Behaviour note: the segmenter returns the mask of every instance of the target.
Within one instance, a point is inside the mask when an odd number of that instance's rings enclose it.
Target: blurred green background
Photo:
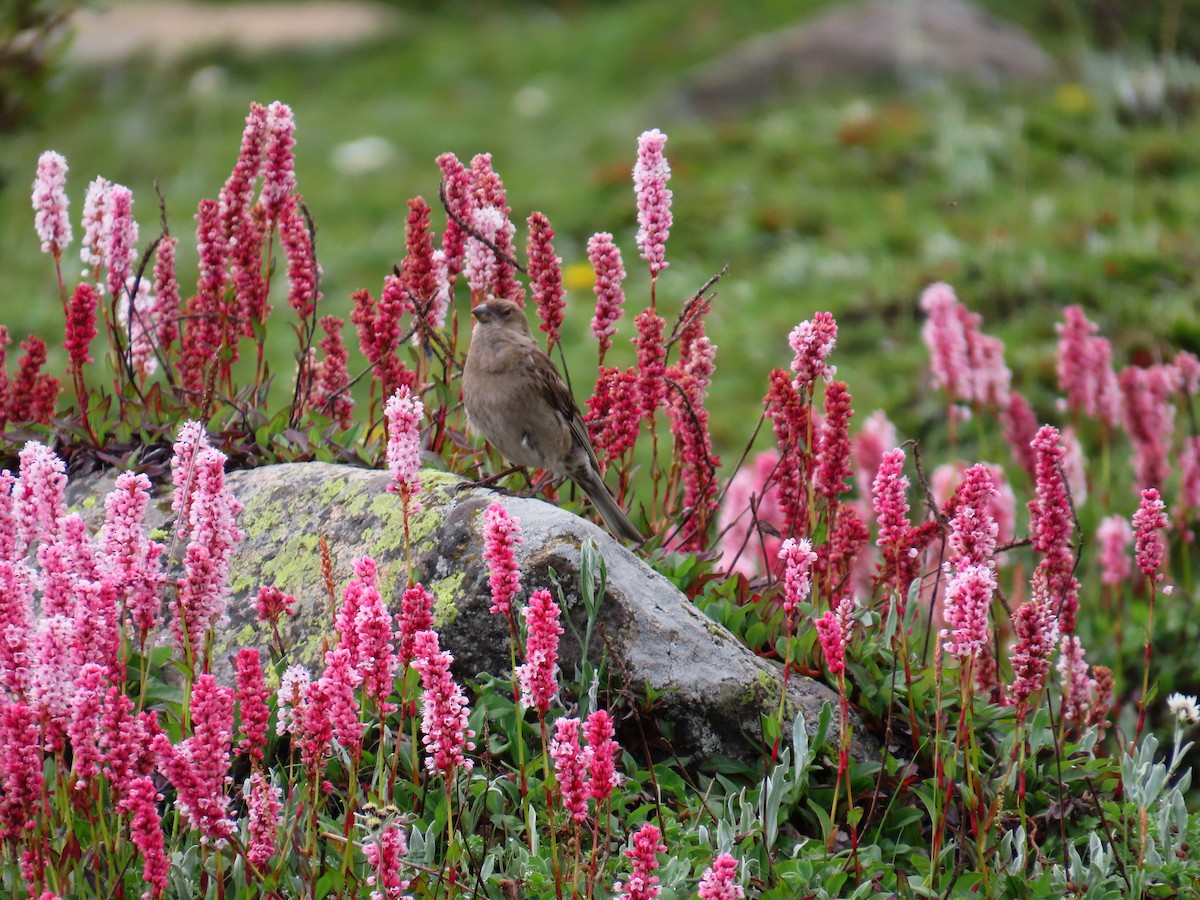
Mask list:
[[[0,318],[16,339],[37,332],[57,352],[51,367],[62,369],[62,326],[52,262],[39,252],[28,196],[38,154],[51,147],[68,156],[76,245],[85,186],[97,173],[132,187],[144,245],[157,233],[156,182],[166,197],[172,231],[181,236],[180,282],[194,283],[193,213],[200,197],[216,195],[235,160],[247,104],[282,99],[296,112],[298,182],[317,224],[326,312],[348,313],[351,290],[378,287],[402,254],[405,201],[418,193],[437,206],[437,154],[492,152],[519,223],[534,209],[550,216],[568,275],[568,349],[578,393],[592,381],[591,294],[584,244],[593,231],[612,230],[625,253],[630,307],[646,302],[648,278],[635,250],[635,204],[629,176],[639,132],[657,126],[668,132],[675,220],[658,297],[667,315],[727,261],[709,329],[720,350],[712,404],[717,449],[732,463],[754,426],[769,368],[790,361],[786,333],[816,310],[832,310],[842,327],[835,362],[854,395],[860,421],[883,406],[908,438],[941,428],[945,410],[924,382],[917,297],[930,280],[947,280],[1006,344],[1016,382],[1044,416],[1054,415],[1053,325],[1063,304],[1081,303],[1115,342],[1117,366],[1172,348],[1200,350],[1195,302],[1200,213],[1200,70],[1194,61],[1200,27],[1192,0],[1129,4],[1085,0],[989,1],[983,6],[1012,17],[1054,58],[1058,74],[1033,85],[989,87],[927,78],[919,86],[880,79],[805,86],[717,119],[681,110],[675,92],[695,71],[741,41],[785,26],[833,4],[790,0],[611,2],[396,2],[387,7],[389,23],[354,45],[247,51],[212,45],[167,58],[148,53],[101,65],[71,61],[86,45],[15,65],[14,35],[65,4],[6,0],[6,65],[0,66],[6,132],[0,138]],[[289,330],[278,321],[274,369],[291,379]],[[273,12],[281,21],[307,13],[299,6]]]

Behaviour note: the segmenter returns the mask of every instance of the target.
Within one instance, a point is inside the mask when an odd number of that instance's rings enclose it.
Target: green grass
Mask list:
[[[190,237],[196,201],[216,194],[233,163],[248,102],[282,99],[296,110],[299,184],[318,224],[327,311],[346,313],[351,290],[377,287],[402,253],[404,201],[417,193],[436,203],[438,152],[492,152],[518,218],[543,209],[559,232],[557,248],[566,265],[582,262],[589,233],[613,230],[625,251],[631,307],[645,301],[647,278],[636,257],[633,195],[628,177],[638,133],[655,125],[669,132],[675,222],[659,294],[668,313],[726,261],[730,264],[711,322],[719,353],[712,419],[720,452],[733,455],[750,433],[769,367],[788,364],[787,330],[816,310],[831,309],[842,324],[836,362],[862,413],[887,407],[906,436],[920,436],[943,412],[915,376],[925,362],[916,298],[930,280],[947,279],[1007,344],[1013,371],[1037,373],[1036,383],[1018,383],[1046,416],[1053,410],[1053,321],[1066,303],[1082,303],[1117,344],[1117,365],[1166,341],[1184,349],[1200,349],[1200,325],[1195,314],[1200,178],[1200,123],[1121,126],[1114,115],[1111,90],[1096,82],[984,93],[954,86],[914,94],[812,90],[728,124],[678,121],[664,98],[684,74],[741,38],[786,23],[795,12],[792,3],[602,3],[558,10],[461,4],[435,17],[405,9],[394,32],[353,50],[266,55],[250,59],[216,52],[171,65],[144,63],[107,71],[62,71],[33,130],[6,141],[0,154],[9,184],[0,194],[1,320],[18,339],[31,330],[58,346],[62,328],[50,261],[38,253],[26,188],[42,149],[56,148],[70,159],[72,213],[77,219],[86,183],[98,173],[132,187],[145,244],[154,234],[156,180],[166,195],[172,230]],[[398,150],[395,161],[371,175],[340,176],[331,162],[336,146],[369,135],[383,136]],[[569,295],[568,340],[580,393],[591,380],[590,291],[583,285]],[[535,116],[515,112],[522,91],[544,91],[545,109]],[[194,249],[185,238],[180,267],[185,282],[194,274]],[[217,90],[200,91],[196,72],[221,73]],[[279,349],[273,368],[290,374],[290,348]]]

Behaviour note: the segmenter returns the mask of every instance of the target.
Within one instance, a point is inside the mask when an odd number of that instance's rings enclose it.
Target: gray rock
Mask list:
[[[599,527],[552,504],[471,487],[459,491],[457,477],[425,469],[419,511],[409,517],[413,575],[434,594],[436,624],[443,647],[453,652],[457,677],[473,677],[483,672],[505,677],[511,668],[507,620],[489,612],[490,596],[482,543],[483,511],[497,500],[521,520],[523,542],[517,549],[524,598],[537,588],[561,586],[565,612],[582,634],[587,618],[579,588],[581,548],[592,540],[607,569],[607,584],[589,654],[594,665],[606,651],[610,670],[639,699],[647,685],[661,696],[654,714],[671,723],[674,752],[695,759],[719,754],[745,759],[760,759],[761,715],[777,711],[782,683],[780,666],[757,657],[724,628],[708,618],[675,587]],[[354,558],[369,553],[378,565],[380,590],[393,613],[398,611],[408,577],[401,502],[386,490],[389,473],[321,463],[299,463],[236,471],[227,475],[227,484],[245,507],[237,522],[246,536],[234,560],[228,618],[214,639],[213,669],[220,679],[231,684],[233,656],[243,647],[269,648],[270,630],[257,621],[253,601],[260,585],[273,584],[298,598],[298,611],[282,630],[291,660],[319,669],[323,648],[336,641],[332,620]],[[788,722],[800,710],[812,730],[824,703],[837,704],[837,695],[823,684],[795,675],[788,684]],[[73,504],[89,506],[93,526],[104,515],[99,500],[111,486],[112,477],[70,487]],[[570,674],[581,661],[581,646],[568,626],[560,644],[561,669]],[[170,496],[159,496],[148,515],[148,525],[168,531],[171,526]],[[323,535],[331,551],[336,598],[330,598],[321,573],[319,540]],[[869,741],[857,740],[856,756],[873,753]]]
[[[985,12],[966,0],[867,0],[837,5],[800,24],[743,43],[695,72],[673,99],[675,108],[699,116],[731,116],[764,102],[780,99],[810,85],[860,83],[867,81],[905,82],[930,75],[967,80],[989,85],[1010,81],[1039,82],[1054,75],[1053,59],[1016,26]]]

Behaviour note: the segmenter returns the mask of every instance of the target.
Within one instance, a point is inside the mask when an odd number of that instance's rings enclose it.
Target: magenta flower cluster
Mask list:
[[[638,140],[637,162],[632,173],[637,203],[639,228],[636,240],[643,259],[647,261],[653,278],[670,264],[665,260],[665,246],[672,224],[671,204],[672,192],[665,186],[670,177],[670,168],[663,151],[668,137],[656,128],[642,134]]]
[[[520,519],[509,514],[502,504],[493,503],[485,510],[483,535],[484,545],[484,558],[488,564],[491,599],[490,613],[509,616],[513,601],[520,590],[520,574],[515,555],[515,546],[523,541],[520,536]]]
[[[1161,582],[1165,576],[1158,570],[1163,560],[1164,545],[1159,532],[1168,526],[1169,522],[1165,512],[1165,506],[1157,489],[1151,488],[1142,491],[1138,510],[1133,514],[1132,525],[1134,534],[1135,558],[1139,569],[1143,575],[1155,582]]]
[[[811,541],[805,537],[799,540],[788,538],[783,543],[779,552],[779,557],[784,563],[784,584],[783,604],[785,612],[791,614],[798,604],[806,600],[811,592],[811,566],[817,559],[817,555],[812,549]]]
[[[830,312],[817,312],[812,319],[797,325],[788,336],[789,345],[795,354],[791,366],[794,377],[794,385],[798,391],[804,386],[811,392],[818,377],[830,382],[837,369],[826,361],[836,345],[837,333],[837,323]]]
[[[990,639],[989,612],[991,602],[997,586],[994,570],[990,564],[967,563],[949,575],[947,581],[944,616],[947,624],[941,635],[944,640],[943,648],[948,653],[962,660],[978,657],[988,652]]]
[[[539,589],[530,596],[528,604],[523,611],[527,632],[525,651],[525,662],[517,668],[517,677],[521,690],[522,703],[545,714],[558,694],[557,669],[559,636],[564,632],[559,620],[561,611],[549,590]]]
[[[385,408],[388,424],[387,460],[393,481],[388,485],[388,491],[400,494],[403,502],[407,505],[413,496],[420,490],[421,484],[418,474],[421,463],[421,443],[420,430],[424,409],[422,402],[414,396],[407,386],[400,386],[387,402]],[[410,507],[411,512],[419,507]]]
[[[814,623],[827,669],[831,675],[839,676],[846,670],[846,650],[852,634],[854,604],[852,598],[847,594],[838,604],[835,610],[827,610]]]
[[[36,179],[33,186],[32,202],[35,213],[35,230],[42,243],[41,248],[43,253],[50,252],[57,258],[72,241],[72,232],[68,214],[69,203],[65,189],[68,166],[64,157],[53,151],[47,151],[39,157]]]
[[[595,314],[591,324],[598,343],[600,365],[603,365],[605,353],[612,345],[612,337],[616,331],[616,324],[622,314],[625,297],[622,284],[626,276],[620,252],[610,233],[603,232],[592,235],[587,244],[588,256],[595,273],[594,291],[596,298]]]
[[[473,761],[464,754],[474,748],[474,731],[468,727],[469,711],[468,702],[461,688],[453,679],[450,673],[451,654],[440,649],[437,632],[429,630],[417,633],[414,638],[414,657],[413,666],[420,674],[423,692],[422,736],[426,751],[425,764],[429,772],[440,772],[449,779],[458,768],[469,772],[473,767]]]
[[[613,889],[619,900],[653,900],[661,894],[658,875],[653,874],[658,868],[657,854],[665,852],[667,848],[661,841],[661,833],[658,827],[649,823],[642,825],[632,838],[632,846],[623,853],[632,863],[631,871],[625,882],[614,882]]]
[[[738,861],[728,853],[721,853],[704,873],[698,887],[698,897],[702,900],[741,900],[745,896],[743,888],[736,882]]]

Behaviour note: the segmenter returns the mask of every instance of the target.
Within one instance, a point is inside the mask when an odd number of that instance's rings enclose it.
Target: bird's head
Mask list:
[[[511,329],[529,334],[529,326],[523,309],[515,303],[506,299],[491,298],[474,306],[471,311],[477,322],[482,326],[501,329]]]

